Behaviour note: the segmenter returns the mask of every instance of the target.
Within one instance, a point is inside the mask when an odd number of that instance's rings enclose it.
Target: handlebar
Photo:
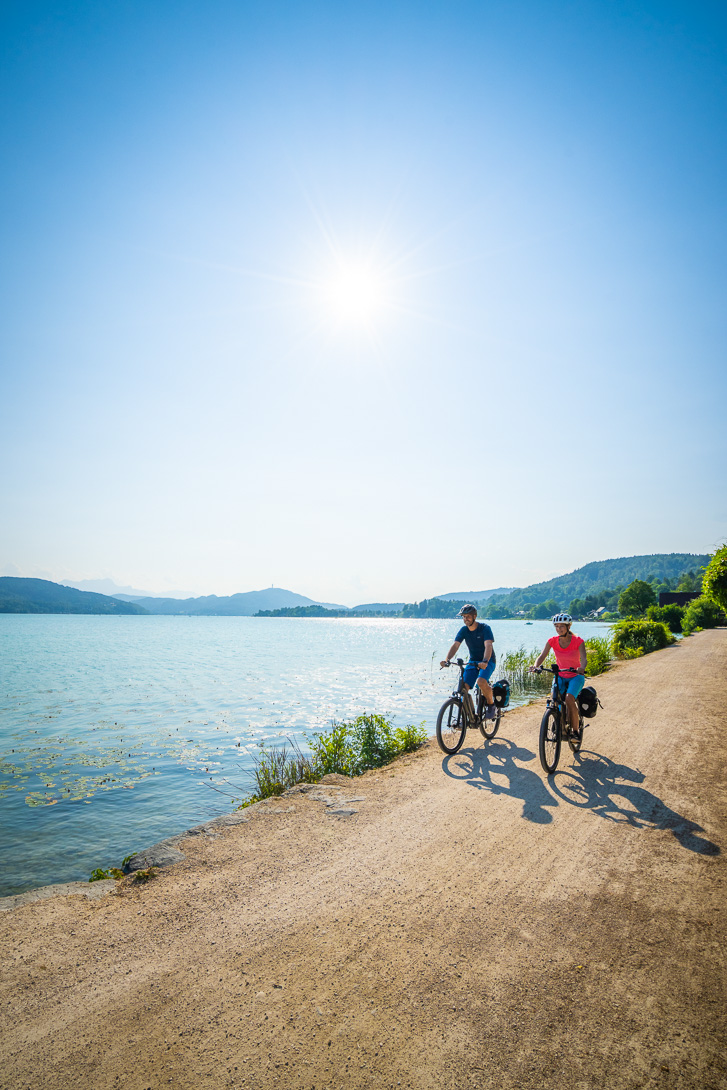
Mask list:
[[[548,671],[557,676],[562,672],[557,664],[553,664],[547,666],[533,667],[531,668],[533,673],[541,674],[543,672]],[[581,675],[588,678],[588,676],[585,671],[577,670],[573,671],[573,676]]]

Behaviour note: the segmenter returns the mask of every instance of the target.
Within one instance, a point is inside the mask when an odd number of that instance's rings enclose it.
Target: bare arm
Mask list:
[[[581,672],[585,674],[587,665],[587,652],[585,644],[585,640],[581,645],[579,649],[580,655],[580,666]]]
[[[480,669],[485,669],[489,663],[493,652],[493,641],[489,640],[486,640],[484,646],[484,661],[478,664]]]

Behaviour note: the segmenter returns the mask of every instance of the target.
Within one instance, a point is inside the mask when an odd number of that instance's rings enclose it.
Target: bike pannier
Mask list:
[[[593,718],[596,714],[600,703],[595,688],[591,686],[585,686],[578,697],[578,702],[580,714],[586,718]]]
[[[501,679],[492,686],[494,702],[498,708],[505,708],[509,705],[510,695],[510,687],[509,682],[505,679]]]

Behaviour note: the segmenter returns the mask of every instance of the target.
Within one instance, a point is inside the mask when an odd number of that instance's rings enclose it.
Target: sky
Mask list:
[[[342,3],[204,0],[43,3],[3,3],[0,24],[1,245],[0,573],[69,581],[105,579],[156,593],[227,594],[275,585],[331,602],[409,601],[457,590],[526,585],[595,560],[654,552],[709,552],[727,538],[725,310],[726,76],[727,9],[719,2],[528,0]]]

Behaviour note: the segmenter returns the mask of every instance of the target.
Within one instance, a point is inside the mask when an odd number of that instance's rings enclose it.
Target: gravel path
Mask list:
[[[445,760],[432,741],[416,754],[351,782],[327,783],[256,807],[243,824],[213,827],[181,844],[186,858],[143,885],[129,878],[99,900],[64,895],[0,913],[3,962],[0,1086],[10,1088],[220,1088],[318,1090],[384,1087],[586,1090],[593,1088],[727,1088],[724,1005],[726,795],[724,787],[727,629],[699,633],[672,648],[614,668],[596,682],[604,707],[588,728],[579,759],[565,747],[559,773],[547,781],[536,758],[540,705],[509,712],[494,742],[469,734],[461,753]]]

